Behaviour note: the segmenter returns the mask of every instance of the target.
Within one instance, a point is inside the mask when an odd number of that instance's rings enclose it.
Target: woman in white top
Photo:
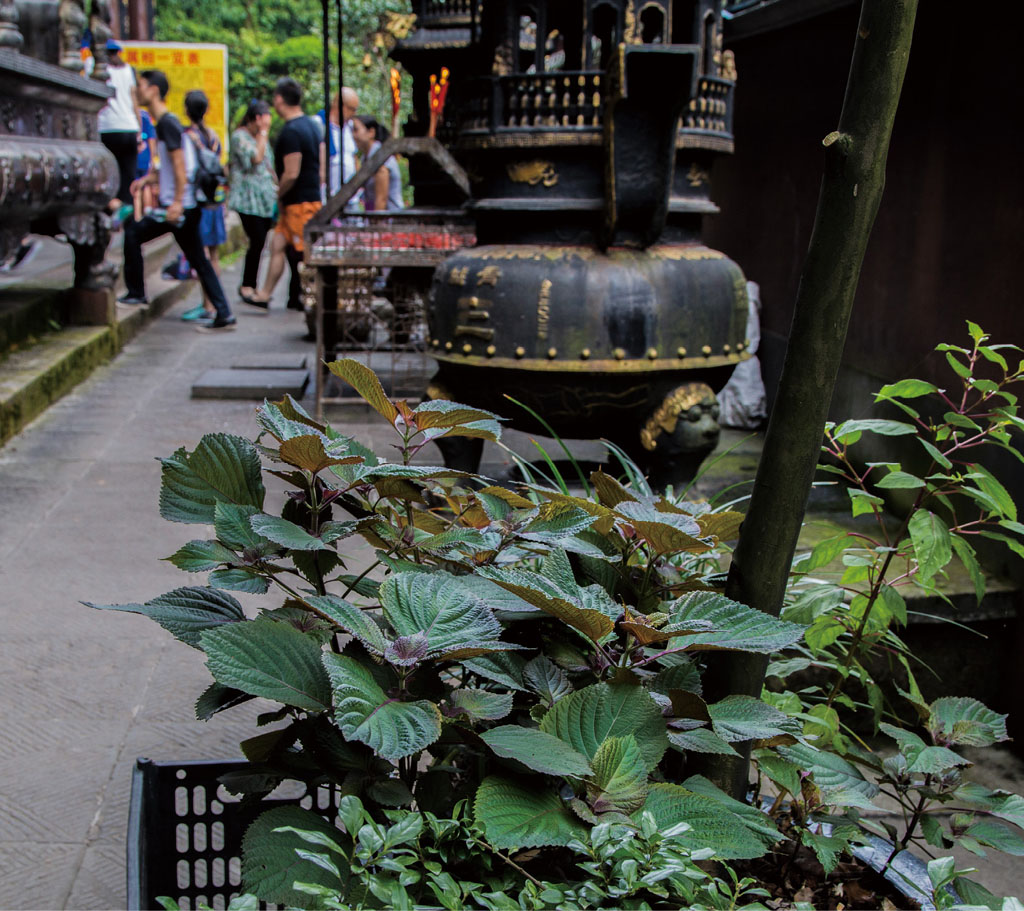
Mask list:
[[[136,91],[136,80],[134,70],[120,56],[121,46],[112,39],[106,43],[109,56],[107,85],[114,89],[115,94],[98,114],[98,126],[102,143],[111,151],[117,161],[119,172],[119,187],[117,195],[109,204],[110,212],[119,213],[124,206],[130,213],[132,209],[130,187],[135,177],[136,163],[138,151],[137,144],[140,122]]]

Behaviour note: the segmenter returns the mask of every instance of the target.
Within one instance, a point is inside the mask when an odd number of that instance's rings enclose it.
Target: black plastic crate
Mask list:
[[[196,909],[202,902],[215,909],[223,909],[240,890],[241,846],[245,831],[258,815],[274,806],[295,805],[314,810],[332,822],[337,822],[338,789],[323,787],[311,795],[297,782],[293,794],[269,797],[258,804],[246,807],[218,781],[225,773],[243,771],[250,765],[246,760],[209,760],[158,762],[139,757],[133,772],[127,838],[127,906],[130,911],[160,908],[157,896],[173,897],[182,909]]]

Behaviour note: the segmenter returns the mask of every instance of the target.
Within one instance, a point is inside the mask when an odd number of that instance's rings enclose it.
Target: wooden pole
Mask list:
[[[726,596],[778,617],[821,446],[824,427],[841,359],[865,250],[883,193],[888,148],[910,50],[918,0],[863,0],[851,66],[838,130],[825,137],[825,165],[814,226],[801,276],[786,356],[749,507],[729,573]],[[731,694],[760,695],[768,658],[758,655],[730,654],[710,663],[705,679],[706,698],[712,702]],[[704,771],[720,786],[740,798],[746,793],[749,750],[740,758],[715,756]]]

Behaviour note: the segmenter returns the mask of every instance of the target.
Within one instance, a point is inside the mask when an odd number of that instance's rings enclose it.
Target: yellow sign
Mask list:
[[[188,122],[184,109],[184,97],[190,90],[201,89],[209,99],[209,109],[204,121],[221,139],[225,158],[227,154],[230,139],[227,128],[229,122],[228,99],[228,54],[226,45],[160,42],[122,41],[123,57],[138,73],[148,69],[163,71],[169,80],[170,90],[166,100],[170,110],[178,116],[187,127]]]

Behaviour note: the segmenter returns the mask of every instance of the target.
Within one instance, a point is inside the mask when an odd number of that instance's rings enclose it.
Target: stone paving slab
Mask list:
[[[234,358],[231,364],[231,369],[284,370],[299,370],[307,368],[310,358],[306,354],[287,353],[262,353]]]
[[[309,373],[306,369],[252,368],[233,367],[229,368],[212,368],[204,371],[192,385],[191,394],[193,398],[238,399],[279,399],[287,394],[297,399],[301,398],[309,380]]]

